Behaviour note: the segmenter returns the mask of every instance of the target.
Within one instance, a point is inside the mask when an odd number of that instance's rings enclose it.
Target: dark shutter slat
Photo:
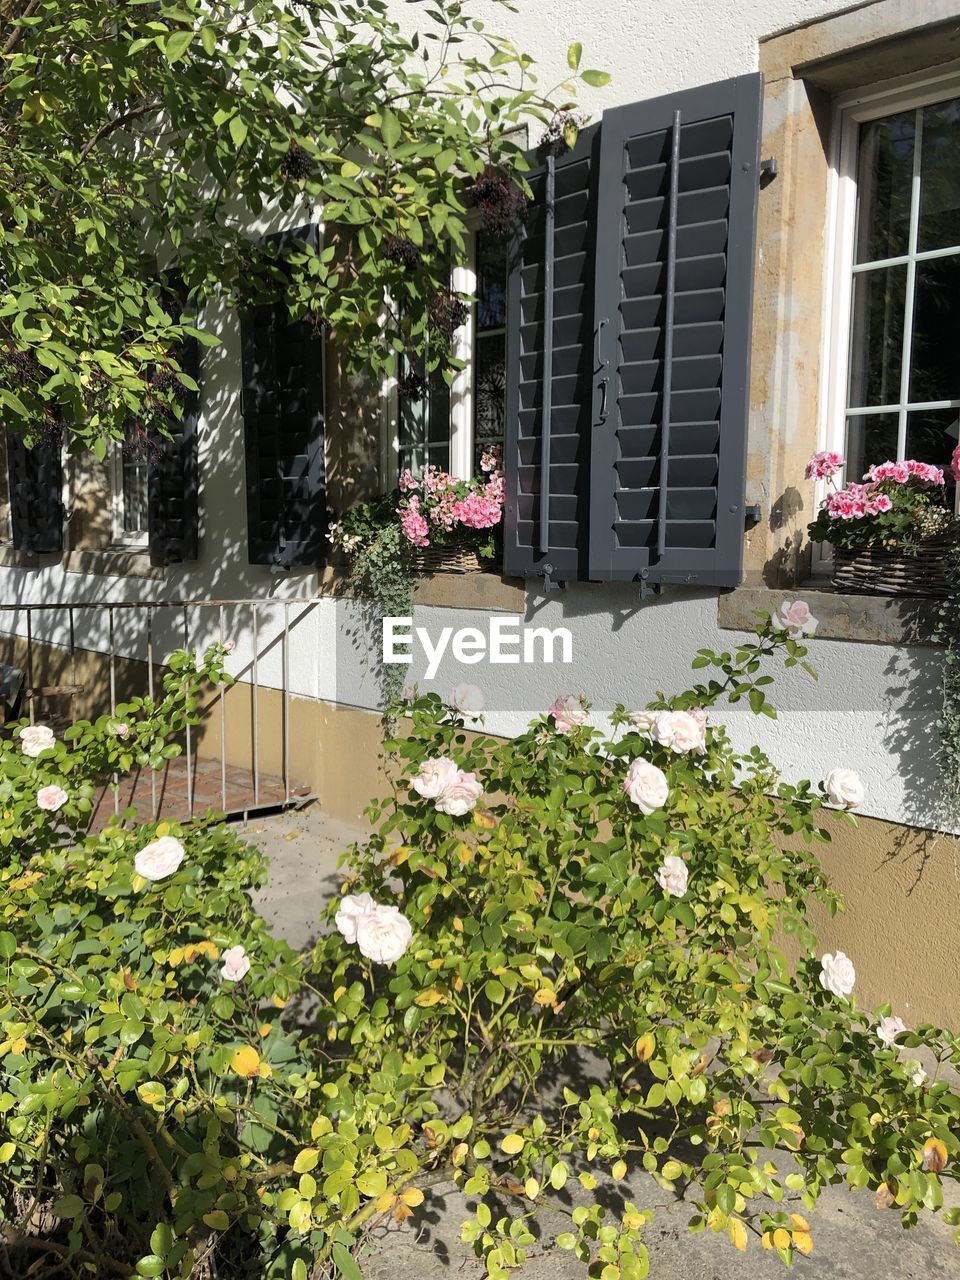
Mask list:
[[[28,448],[21,437],[11,432],[7,432],[6,441],[12,543],[15,548],[32,553],[59,553],[63,550],[62,445],[60,432],[54,429],[43,435],[32,448]]]
[[[534,195],[525,235],[517,249],[508,289],[507,415],[505,449],[504,567],[507,573],[519,576],[546,576],[555,581],[586,577],[594,316],[593,303],[596,227],[596,187],[599,150],[599,125],[582,131],[573,149],[555,156],[553,182],[552,284],[547,276],[546,158],[535,154],[529,179]],[[549,411],[549,449],[544,449],[544,405]],[[545,486],[549,488],[549,503],[540,504]]]
[[[609,367],[609,416],[594,428],[591,468],[590,577],[734,586],[740,579],[748,403],[748,376],[762,77],[751,75],[606,112],[602,124],[595,307],[602,320],[599,356]]]
[[[290,321],[284,301],[254,307],[242,317],[243,406],[248,524],[249,562],[283,567],[324,565],[327,546],[327,519],[324,453],[323,340],[309,319]],[[269,239],[281,250],[291,241],[302,240],[317,248],[318,228],[314,224]]]
[[[190,562],[197,559],[199,552],[199,468],[198,459],[200,398],[197,392],[184,388],[181,400],[181,417],[167,422],[168,436],[157,436],[148,455],[148,540],[151,563],[161,566]],[[200,374],[199,344],[196,339],[186,338],[176,355],[182,370],[198,383]]]

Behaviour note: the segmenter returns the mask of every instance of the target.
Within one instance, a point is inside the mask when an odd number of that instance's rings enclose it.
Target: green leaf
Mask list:
[[[578,42],[573,42],[569,47],[567,53],[567,62],[569,67],[575,71],[579,68],[582,55],[582,43]]]
[[[136,1265],[136,1271],[138,1275],[145,1277],[160,1277],[163,1273],[165,1269],[165,1263],[163,1258],[155,1254],[151,1254],[145,1256],[138,1261]]]
[[[14,935],[8,931],[2,931],[0,934],[0,958],[8,959],[17,953],[17,941]]]
[[[52,1210],[55,1216],[64,1219],[71,1219],[77,1216],[82,1212],[84,1207],[82,1199],[78,1195],[69,1194],[61,1197],[55,1201]]]
[[[170,35],[163,43],[162,48],[167,59],[171,64],[177,62],[186,52],[195,37],[195,30],[189,29],[187,30],[179,30]]]
[[[364,1280],[363,1275],[359,1267],[344,1245],[338,1241],[333,1244],[332,1251],[333,1260],[342,1276],[347,1280]]]
[[[228,126],[230,134],[236,148],[239,149],[243,144],[248,134],[248,126],[245,120],[237,114],[231,118]]]
[[[396,116],[389,108],[385,108],[382,114],[380,132],[386,146],[391,149],[396,146],[402,135],[401,126]]]
[[[610,82],[611,78],[610,74],[601,70],[591,69],[587,69],[580,74],[581,80],[590,86],[595,88],[599,88],[606,85]]]

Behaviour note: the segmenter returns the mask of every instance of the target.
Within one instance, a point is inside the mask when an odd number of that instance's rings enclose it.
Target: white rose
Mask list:
[[[879,1040],[887,1047],[894,1047],[896,1036],[908,1029],[902,1019],[897,1016],[888,1016],[881,1019],[876,1029]]]
[[[824,989],[839,997],[849,996],[854,988],[856,977],[855,969],[851,961],[841,950],[834,954],[827,953],[822,957],[820,981]]]
[[[688,884],[689,871],[683,860],[675,855],[667,855],[664,860],[656,875],[657,882],[663,890],[671,896],[682,897],[686,892]]]
[[[681,711],[663,711],[656,714],[651,730],[651,736],[654,741],[671,751],[679,753],[696,752],[703,752],[706,746],[705,729],[705,722],[691,712]]]
[[[55,736],[51,728],[44,725],[30,725],[21,729],[19,736],[22,750],[25,755],[35,758],[43,751],[54,746],[55,742]]]
[[[922,1087],[928,1077],[927,1071],[923,1067],[918,1059],[907,1059],[904,1063],[905,1068],[911,1071],[911,1083],[916,1087]]]
[[[825,777],[822,785],[828,799],[838,807],[849,808],[859,807],[865,800],[865,791],[862,781],[854,770],[843,768],[834,768]]]
[[[658,714],[660,713],[653,711],[644,710],[630,713],[627,718],[633,729],[640,733],[649,735]]]
[[[572,728],[584,725],[587,715],[583,695],[563,694],[556,698],[549,709],[547,714],[554,719],[556,730],[560,733],[568,733]]]
[[[134,862],[135,871],[144,879],[154,881],[162,879],[176,872],[185,857],[185,850],[181,843],[173,837],[164,836],[149,844],[137,853]]]
[[[473,772],[458,771],[454,780],[447,785],[435,800],[435,808],[440,812],[453,816],[462,816],[474,808],[483,794],[483,788]]]
[[[40,789],[37,794],[36,801],[39,809],[49,812],[57,812],[69,799],[68,793],[62,788],[56,785],[49,785]]]
[[[817,619],[811,614],[809,606],[804,600],[783,601],[771,618],[771,625],[774,630],[785,631],[791,639],[798,640],[805,636],[814,636],[819,624]]]
[[[477,686],[469,684],[459,684],[452,691],[449,705],[467,718],[478,719],[484,708],[484,698],[482,692]]]
[[[221,975],[224,980],[239,982],[250,970],[251,962],[242,945],[237,945],[224,952],[222,957],[223,963],[221,970]]]
[[[452,759],[445,757],[428,759],[422,763],[419,775],[410,781],[412,786],[423,799],[435,799],[454,783],[460,771]]]
[[[664,773],[656,766],[640,757],[631,762],[625,779],[622,784],[622,789],[630,800],[645,814],[650,814],[665,804],[669,794],[668,782]]]
[[[117,737],[123,739],[128,737],[130,730],[130,726],[125,722],[113,722],[110,726],[110,731]]]
[[[361,918],[375,909],[376,903],[369,893],[362,893],[358,895],[347,895],[342,898],[335,916],[335,923],[338,930],[348,944],[355,944],[357,940],[357,927]]]
[[[395,963],[406,951],[412,939],[412,927],[406,917],[395,906],[375,905],[372,910],[362,915],[358,921],[356,939],[358,947],[363,955],[375,963],[384,965]]]

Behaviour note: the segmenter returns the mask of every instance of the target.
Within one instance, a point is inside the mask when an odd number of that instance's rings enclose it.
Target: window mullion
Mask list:
[[[916,112],[908,250],[905,290],[905,308],[901,360],[900,398],[898,428],[897,457],[902,460],[906,455],[907,431],[907,406],[909,398],[911,367],[910,358],[912,345],[917,253],[919,230],[923,117],[923,107],[918,107]]]

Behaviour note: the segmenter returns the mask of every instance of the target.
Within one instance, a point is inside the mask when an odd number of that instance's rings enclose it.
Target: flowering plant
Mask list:
[[[811,540],[830,542],[835,548],[854,549],[877,545],[892,550],[902,550],[908,553],[921,543],[957,531],[958,523],[944,505],[945,476],[942,468],[914,460],[888,461],[870,467],[860,482],[849,482],[843,487],[833,487],[823,500],[817,519],[808,526]],[[844,466],[843,456],[832,452],[814,454],[807,464],[805,478],[833,482]]]
[[[370,808],[375,833],[345,854],[346,882],[330,902],[320,940],[299,955],[274,938],[250,898],[264,878],[265,860],[224,825],[114,824],[65,848],[19,849],[0,873],[0,1250],[11,1276],[255,1277],[259,1280],[357,1280],[370,1231],[414,1217],[435,1185],[464,1195],[462,1238],[477,1251],[489,1280],[509,1280],[536,1239],[528,1221],[543,1208],[564,1216],[555,1243],[602,1280],[643,1280],[649,1269],[645,1231],[664,1192],[690,1205],[690,1229],[723,1235],[740,1251],[756,1236],[788,1264],[815,1245],[807,1213],[829,1183],[869,1189],[908,1226],[928,1210],[957,1226],[960,1210],[944,1207],[944,1186],[960,1169],[960,1037],[906,1023],[888,1004],[870,1013],[856,1008],[856,947],[820,955],[806,915],[810,900],[838,905],[812,850],[828,837],[826,802],[847,822],[863,791],[848,770],[818,786],[784,783],[761,751],[736,752],[714,710],[726,698],[771,715],[761,664],[774,655],[801,666],[808,651],[789,629],[766,617],[757,640],[695,659],[710,678],[636,713],[617,707],[608,734],[591,727],[585,698],[557,699],[570,718],[547,713],[511,742],[467,732],[463,714],[434,695],[406,700],[404,733],[388,741],[390,793]],[[76,790],[87,784],[75,743],[60,770]],[[0,741],[0,771],[23,757],[16,740]],[[791,936],[800,960],[787,962],[781,939]]]

